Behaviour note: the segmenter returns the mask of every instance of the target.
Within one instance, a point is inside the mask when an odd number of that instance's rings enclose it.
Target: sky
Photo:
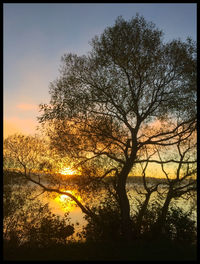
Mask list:
[[[14,133],[33,134],[37,132],[37,116],[39,116],[39,103],[48,103],[50,99],[49,92],[49,84],[59,76],[59,69],[61,56],[67,53],[75,53],[79,55],[87,54],[91,47],[89,43],[95,35],[100,35],[106,27],[114,25],[115,19],[121,15],[124,19],[129,20],[138,13],[143,16],[148,21],[155,23],[158,28],[164,32],[164,40],[168,41],[179,38],[184,41],[189,37],[196,41],[197,29],[197,7],[195,3],[174,3],[164,4],[152,3],[148,4],[124,3],[119,4],[115,3],[111,4],[99,3],[53,4],[48,3],[40,4],[31,4],[27,3],[7,4],[4,3],[3,8],[3,122],[3,128],[4,138]]]

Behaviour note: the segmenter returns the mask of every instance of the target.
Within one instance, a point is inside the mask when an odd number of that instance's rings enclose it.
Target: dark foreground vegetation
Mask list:
[[[93,243],[89,242],[81,243],[80,242],[72,243],[66,246],[60,245],[54,245],[51,247],[42,248],[32,247],[31,248],[25,247],[14,248],[10,247],[4,247],[4,259],[7,260],[75,260],[148,260],[180,260],[178,261],[196,260],[196,253],[197,251],[196,246],[191,246],[171,242],[167,240],[156,240],[152,242],[146,241],[136,241],[127,245],[128,244],[113,242],[114,243],[99,242]]]
[[[33,192],[34,188],[18,182],[18,184],[12,185],[9,183],[4,184],[4,239],[3,250],[5,260],[100,260],[196,260],[197,249],[196,246],[196,222],[191,218],[192,210],[187,211],[177,207],[171,206],[168,212],[163,233],[156,232],[159,230],[158,221],[161,210],[161,205],[157,199],[150,203],[144,215],[140,234],[137,233],[137,221],[140,208],[132,218],[132,236],[129,241],[125,240],[121,233],[121,218],[119,209],[116,205],[115,201],[107,199],[92,209],[99,218],[92,218],[86,215],[87,225],[77,234],[79,239],[75,240],[73,235],[76,233],[75,226],[70,221],[68,213],[62,218],[52,213],[47,204],[43,204],[33,198]]]

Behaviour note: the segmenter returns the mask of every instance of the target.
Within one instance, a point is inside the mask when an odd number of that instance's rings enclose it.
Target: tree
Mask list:
[[[140,208],[138,214],[136,218],[136,228],[137,234],[140,234],[143,218],[148,210],[148,206],[151,196],[153,192],[157,192],[157,198],[164,200],[163,204],[159,210],[159,216],[155,224],[157,235],[161,234],[161,231],[165,232],[165,228],[167,216],[169,212],[170,206],[172,200],[176,200],[181,197],[184,197],[187,201],[196,190],[197,178],[196,180],[197,166],[197,162],[196,157],[197,153],[196,142],[196,130],[186,140],[182,140],[180,135],[178,143],[177,144],[165,147],[166,148],[154,146],[154,150],[150,149],[148,152],[146,149],[146,159],[135,161],[141,165],[142,169],[143,190],[139,191],[135,188],[138,194],[146,195],[145,196],[144,202],[140,202]],[[157,184],[151,184],[147,182],[147,177],[146,173],[149,163],[158,163],[161,169],[159,173],[160,178]],[[160,184],[164,185],[164,188],[159,188]],[[144,157],[141,155],[142,159]],[[143,163],[145,164],[143,167]]]
[[[4,140],[4,170],[5,177],[7,177],[15,175],[16,177],[20,175],[24,180],[29,181],[40,186],[42,191],[39,195],[43,194],[45,191],[48,192],[57,193],[67,195],[81,208],[84,213],[93,216],[92,211],[88,207],[83,205],[72,193],[62,190],[62,188],[70,188],[71,187],[70,183],[64,181],[58,178],[56,171],[59,167],[56,163],[62,160],[54,151],[49,148],[48,142],[36,135],[34,136],[27,136],[20,134],[15,134],[8,137]],[[12,172],[10,173],[9,169],[12,169]],[[58,184],[58,188],[54,187]]]
[[[28,245],[30,247],[47,247],[52,245],[66,244],[66,238],[74,233],[74,228],[70,221],[69,216],[66,214],[64,218],[62,218],[57,215],[53,214],[47,204],[43,204],[37,199],[33,198],[34,188],[29,186],[27,188],[19,186],[15,186],[15,188],[10,185],[4,185],[3,206],[3,213],[4,217],[3,222],[3,228],[4,250],[8,255],[10,248],[18,248],[22,246]]]
[[[162,183],[160,182],[156,184],[151,184],[151,186],[148,184],[147,179],[146,171],[149,163],[149,159],[155,154],[155,151],[152,152],[154,153],[148,154],[147,149],[146,150],[146,157],[145,166],[143,166],[143,163],[144,162],[140,163],[142,170],[142,179],[144,191],[140,191],[135,188],[136,192],[140,195],[144,195],[145,197],[144,201],[142,202],[141,203],[139,199],[140,206],[136,220],[135,235],[138,236],[141,234],[141,231],[143,219],[147,210],[149,202],[150,202],[151,195],[158,190],[158,186]]]
[[[196,191],[197,185],[197,181],[196,177],[197,171],[196,148],[196,137],[194,133],[186,140],[180,140],[176,146],[177,152],[176,156],[178,156],[177,163],[176,167],[174,169],[174,173],[173,177],[168,176],[170,173],[165,169],[166,161],[164,162],[161,157],[161,155],[158,150],[158,154],[161,162],[161,167],[164,174],[167,180],[167,192],[163,206],[161,210],[160,216],[157,222],[158,226],[158,233],[162,230],[164,231],[167,215],[171,201],[185,195],[190,195],[190,193]],[[188,197],[185,198],[188,199]]]
[[[34,172],[41,171],[45,168],[47,170],[51,170],[51,166],[47,151],[47,143],[36,135],[34,136],[26,136],[22,134],[14,134],[7,137],[4,141],[4,169],[18,169],[21,173],[23,170],[24,175],[27,176]]]
[[[39,119],[51,141],[52,146],[56,147],[60,152],[69,155],[79,167],[88,161],[101,161],[103,165],[100,175],[93,175],[103,179],[111,174],[116,180],[116,192],[120,208],[124,237],[129,238],[131,233],[130,204],[127,196],[126,187],[127,178],[138,159],[138,153],[143,147],[155,145],[164,146],[176,144],[179,136],[184,135],[182,139],[189,137],[196,125],[196,63],[195,44],[189,38],[184,43],[180,40],[173,40],[167,43],[163,43],[163,33],[155,27],[154,23],[148,23],[144,18],[137,16],[126,22],[122,17],[117,18],[114,26],[106,28],[100,37],[95,37],[91,42],[92,51],[87,55],[79,56],[71,54],[63,55],[62,60],[63,65],[60,70],[60,77],[50,84],[51,101],[49,105],[45,104],[41,105],[42,114]],[[145,129],[150,130],[151,125],[159,121],[162,127],[145,135]],[[162,126],[164,122],[168,124]]]

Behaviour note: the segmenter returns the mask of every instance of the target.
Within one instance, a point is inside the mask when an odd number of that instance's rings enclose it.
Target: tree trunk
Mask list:
[[[136,226],[136,234],[139,235],[140,235],[141,231],[141,229],[143,217],[147,208],[151,194],[152,193],[147,193],[146,196],[144,203],[143,203],[139,213],[138,216]]]
[[[127,196],[126,187],[126,181],[129,173],[132,167],[129,163],[128,165],[124,167],[118,177],[117,189],[116,189],[119,201],[119,204],[121,212],[121,216],[122,222],[121,221],[122,231],[122,235],[126,240],[130,240],[132,236],[132,231],[130,213],[130,207],[129,200]]]
[[[117,190],[119,201],[120,208],[121,212],[121,217],[122,221],[121,226],[122,224],[122,234],[125,239],[130,240],[131,232],[131,227],[130,210],[130,206],[126,191],[125,186],[124,184],[119,184]]]
[[[167,214],[169,207],[169,205],[173,197],[172,192],[170,189],[167,195],[166,199],[163,206],[161,210],[161,214],[159,218],[158,217],[157,226],[157,234],[161,234],[165,232],[165,225]]]

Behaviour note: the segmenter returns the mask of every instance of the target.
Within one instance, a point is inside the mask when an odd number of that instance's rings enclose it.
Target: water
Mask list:
[[[55,193],[48,193],[46,192],[38,196],[37,195],[41,192],[41,188],[32,184],[30,185],[36,187],[32,195],[37,202],[37,199],[44,204],[48,203],[50,209],[53,213],[63,217],[67,211],[69,213],[70,223],[74,224],[75,230],[74,240],[78,238],[76,235],[78,231],[79,233],[88,222],[84,219],[84,214],[81,210],[75,203],[72,199],[66,196]],[[127,186],[128,191],[128,195],[130,199],[130,205],[132,214],[137,210],[137,203],[138,205],[137,199],[139,196],[135,189],[135,185],[133,183],[129,183]],[[187,200],[180,198],[171,202],[187,211],[191,208],[192,199],[191,198]],[[98,205],[99,201],[103,199],[105,193],[103,190],[98,194],[100,195],[92,198],[90,206],[92,202],[96,205]],[[158,199],[156,192],[152,194],[151,199]],[[79,196],[78,195],[78,199],[84,204],[84,198]],[[137,190],[142,189],[142,185],[137,183]],[[194,211],[192,217],[196,222],[196,212]],[[73,193],[72,189],[69,191]],[[145,196],[140,196],[142,198]],[[193,202],[195,203],[195,199]]]
[[[69,212],[69,217],[71,218],[71,222],[75,225],[76,231],[76,232],[80,232],[82,229],[87,223],[87,222],[84,218],[84,214],[79,207],[77,207],[74,201],[67,197],[63,197],[63,195],[55,194],[53,197],[46,194],[41,197],[40,196],[40,201],[45,202],[49,202],[49,205],[53,213],[63,216],[65,212]],[[130,198],[130,205],[132,213],[137,210],[137,201],[138,195],[134,188],[133,184],[129,184],[128,188],[129,190],[128,194]],[[173,204],[187,211],[190,209],[192,200],[190,199],[187,200],[180,198],[176,200],[172,200],[171,204]],[[101,193],[100,197],[96,198],[94,198],[93,202],[97,205],[104,195],[104,191],[101,191]],[[191,217],[195,222],[196,220],[196,213],[195,210]],[[152,194],[151,199],[157,199],[157,194],[156,192]],[[80,223],[77,227],[76,223]],[[137,185],[141,188],[142,186]]]

